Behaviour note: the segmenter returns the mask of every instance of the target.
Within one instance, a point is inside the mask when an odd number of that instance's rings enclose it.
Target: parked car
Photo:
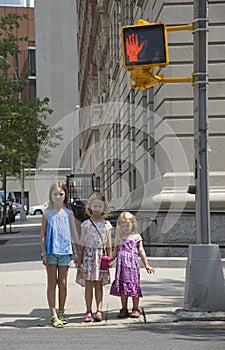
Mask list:
[[[30,207],[29,212],[30,215],[42,215],[44,211],[48,206],[48,202],[43,203],[45,204],[41,204],[33,206]]]
[[[0,227],[3,223],[3,206],[1,202],[0,203]]]

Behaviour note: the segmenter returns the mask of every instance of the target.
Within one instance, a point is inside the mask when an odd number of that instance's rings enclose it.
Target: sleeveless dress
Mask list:
[[[81,243],[80,244],[85,246],[83,253],[83,261],[80,267],[77,268],[76,282],[82,286],[85,286],[85,280],[96,281],[102,281],[102,285],[109,284],[110,282],[110,277],[109,270],[100,270],[101,258],[104,254],[103,253],[102,241],[96,229],[93,225],[89,219],[82,223]],[[109,241],[111,241],[111,230],[112,226],[110,222],[106,220],[102,222],[94,222],[100,232],[103,240],[104,246],[106,249],[107,245],[108,237],[110,238]]]
[[[110,290],[110,294],[115,296],[119,296],[124,295],[130,297],[142,297],[142,294],[140,286],[140,271],[138,257],[138,242],[143,239],[139,234],[135,235],[135,239],[127,239],[125,238],[121,239],[120,243],[118,247],[116,269],[115,275],[115,279],[113,282]]]
[[[70,219],[71,209],[65,208],[62,213],[58,213],[52,209],[46,209],[45,213],[47,218],[46,237],[45,241],[46,249],[47,254],[70,255],[72,256],[73,252],[72,251],[71,234]]]

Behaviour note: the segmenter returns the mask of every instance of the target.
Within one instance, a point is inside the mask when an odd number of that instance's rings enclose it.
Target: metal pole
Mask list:
[[[20,159],[21,169],[21,202],[20,217],[20,221],[26,221],[26,212],[24,208],[25,202],[24,187],[24,171],[23,158],[21,154],[21,161]],[[13,66],[11,65],[12,68],[17,81],[19,81],[18,75],[17,74]],[[18,95],[19,100],[21,100],[21,92],[19,92]],[[22,140],[21,141],[22,143]]]
[[[78,105],[76,105],[72,116],[72,122],[71,139],[71,174],[73,174],[75,170],[81,169],[80,168],[80,160],[79,151],[80,147],[79,140],[79,135],[80,134],[76,133],[75,134],[78,134],[78,136],[76,136],[76,140],[79,142],[76,141],[76,142],[75,146],[77,150],[75,160],[74,160],[74,124],[74,119],[76,115],[76,112],[78,112],[78,120],[76,124],[77,126],[77,123],[79,127],[79,116],[80,106]],[[76,167],[74,167],[74,163],[76,162]]]
[[[193,76],[194,80],[194,124],[195,134],[194,138],[195,148],[195,164],[196,204],[196,219],[197,239],[197,243],[202,244],[210,244],[210,227],[209,204],[208,166],[208,1],[204,1],[194,1],[194,72]]]
[[[195,166],[196,202],[196,219],[197,245],[189,245],[189,254],[187,263],[185,287],[184,306],[184,311],[225,311],[225,288],[223,272],[219,246],[211,244],[210,235],[209,195],[208,172],[208,0],[194,0],[194,72],[193,76],[194,92],[194,128]]]
[[[20,217],[20,221],[25,221],[26,219],[26,212],[24,208],[25,203],[24,202],[24,170],[22,156],[21,157],[21,202]],[[18,83],[19,80],[18,75],[13,65],[7,60],[8,63],[13,71],[15,78]],[[19,92],[18,95],[19,100],[21,100],[21,92]],[[1,58],[5,58],[2,56],[0,56]]]
[[[25,205],[24,200],[24,172],[23,159],[21,155],[21,202],[20,217],[20,221],[25,221],[26,219],[26,212],[24,208],[24,203]]]
[[[74,124],[73,126],[74,122],[74,113],[73,111],[72,119],[72,123],[71,138],[71,174],[75,173],[74,172],[74,135],[73,130]]]
[[[21,161],[20,159],[21,169],[21,202],[20,217],[20,221],[26,221],[26,212],[24,208],[25,203],[24,198],[25,198],[24,193],[24,173],[23,158],[21,154]],[[13,65],[10,66],[12,67],[16,80],[19,81],[19,79],[16,71],[13,66]],[[21,92],[19,92],[18,95],[19,100],[21,100]],[[21,141],[22,143],[22,140]]]

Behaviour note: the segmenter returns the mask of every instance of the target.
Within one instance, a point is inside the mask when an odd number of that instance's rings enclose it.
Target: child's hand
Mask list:
[[[109,268],[112,268],[113,264],[113,260],[111,260],[113,259],[109,260],[108,264]]]
[[[47,255],[44,255],[42,259],[42,261],[43,265],[47,266],[48,262],[47,257]]]
[[[148,265],[145,266],[147,267],[145,267],[147,272],[150,274],[155,272],[155,269],[152,267]]]
[[[74,263],[78,265],[78,266],[81,265],[83,259],[82,255],[77,255],[74,259]]]

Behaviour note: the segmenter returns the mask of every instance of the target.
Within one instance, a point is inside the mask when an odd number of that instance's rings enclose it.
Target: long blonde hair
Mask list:
[[[121,226],[124,222],[129,221],[131,221],[132,225],[132,233],[138,233],[137,228],[137,222],[135,217],[132,213],[128,212],[122,212],[119,216],[117,220],[116,228],[115,245],[118,245],[120,241],[121,237]]]

